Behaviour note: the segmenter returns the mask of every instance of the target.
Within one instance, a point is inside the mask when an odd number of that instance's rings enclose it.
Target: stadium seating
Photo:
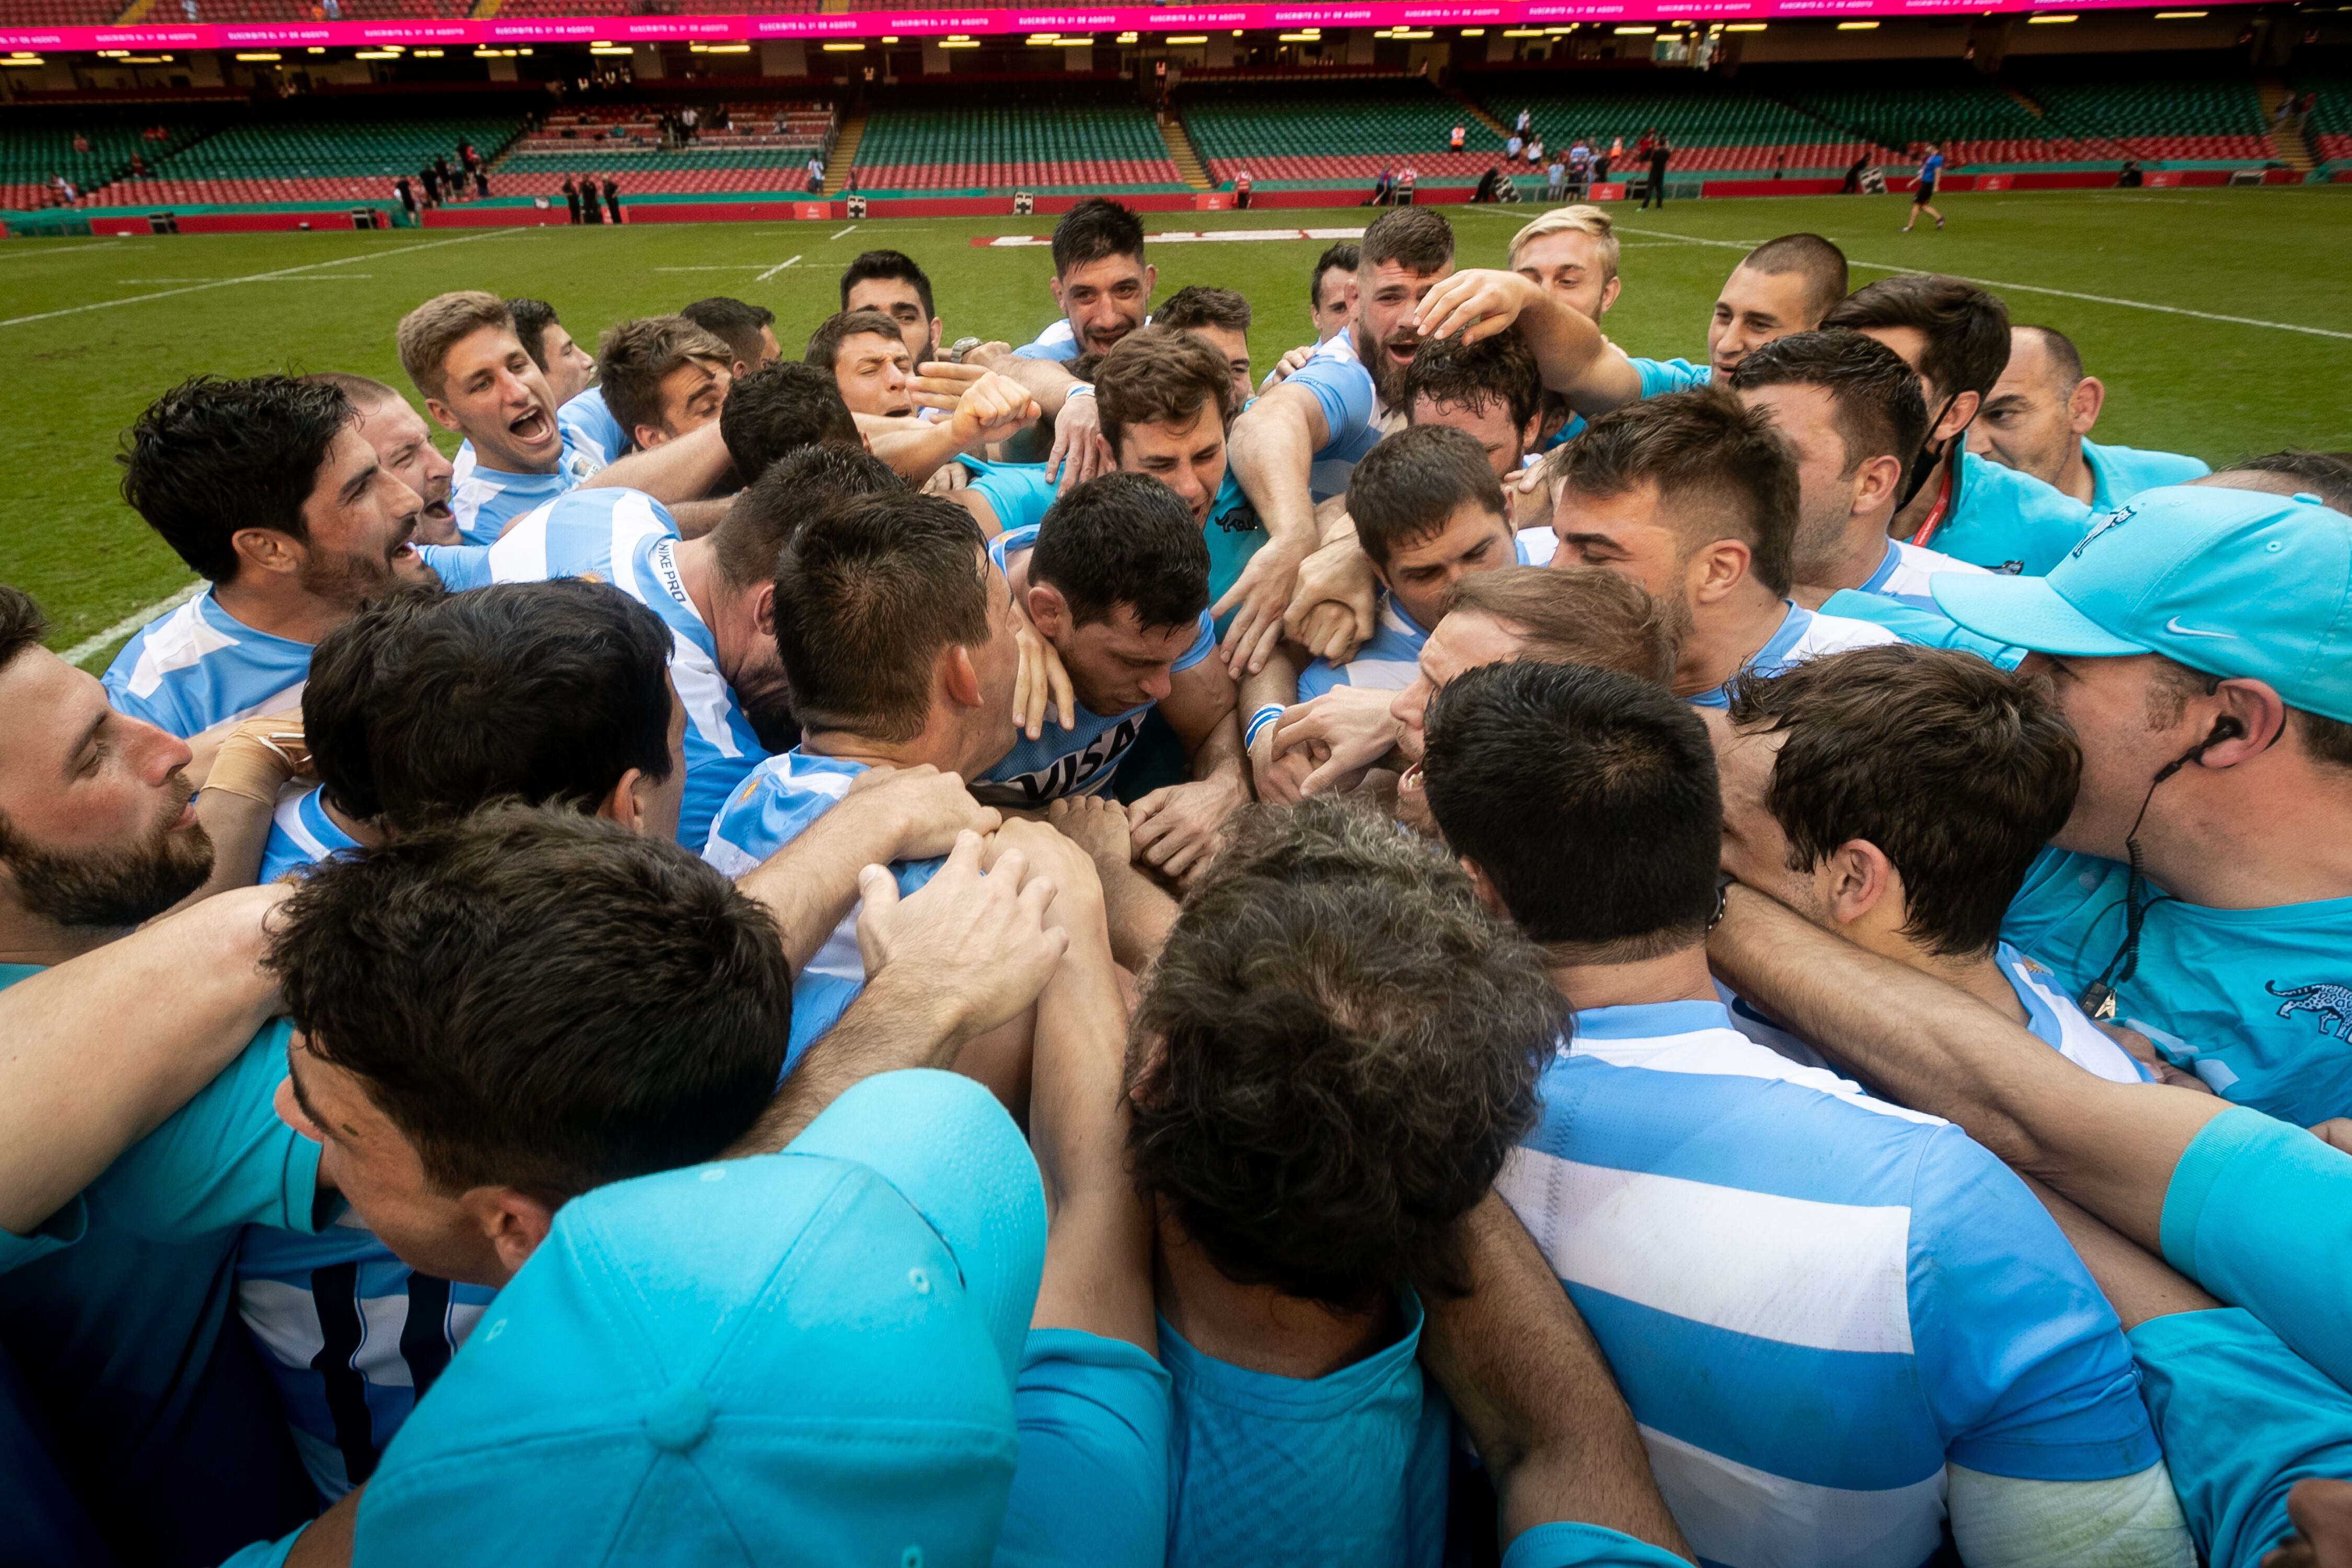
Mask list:
[[[859,191],[1013,190],[1059,187],[1159,186],[1184,188],[1149,112],[1133,103],[976,103],[967,108],[885,107],[870,116],[851,173]]]
[[[2051,121],[2078,135],[2102,137],[2144,160],[2262,160],[2273,155],[2251,78],[2200,79],[2160,79],[2132,82],[2033,82],[2026,89],[2047,109]]]
[[[0,25],[37,26],[104,26],[115,20],[123,7],[112,0],[0,0]]]
[[[1461,105],[1441,95],[1423,79],[1401,74],[1391,77],[1318,80],[1310,77],[1250,81],[1186,80],[1178,101],[1184,125],[1214,179],[1223,184],[1245,166],[1260,188],[1370,183],[1382,167],[1408,159],[1423,178],[1475,176],[1500,159],[1504,139]],[[1457,123],[1465,129],[1465,152],[1448,151],[1448,132]]]
[[[0,207],[27,211],[56,205],[56,196],[46,185],[51,174],[64,174],[86,195],[125,175],[135,155],[152,169],[210,128],[183,124],[165,127],[163,138],[151,141],[142,126],[93,124],[80,130],[11,130],[0,134]],[[89,144],[88,153],[75,153],[72,142],[78,133]]]
[[[638,105],[605,106],[552,113],[514,144],[510,156],[660,148],[660,117],[677,112],[683,105],[654,103]],[[723,130],[710,125],[708,110],[691,145],[697,151],[798,149],[802,154],[825,145],[833,131],[834,113],[823,103],[761,105],[751,110],[730,110],[730,124]]]
[[[1950,167],[2115,159],[2127,154],[2103,139],[2073,137],[2017,100],[1994,82],[1970,72],[1966,79],[1914,86],[1844,86],[1795,87],[1782,94],[1791,105],[1886,149],[1900,159],[1916,156],[1931,142],[1941,148]]]
[[[455,163],[457,142],[469,140],[486,160],[493,157],[523,129],[519,117],[427,120],[424,121],[314,122],[238,125],[220,132],[160,163],[150,179],[123,182],[82,205],[189,203],[381,200],[391,195],[390,182],[402,174],[413,178],[438,154]]]
[[[2308,76],[2299,77],[2294,83],[2294,91],[2313,93],[2318,100],[2305,132],[2315,155],[2324,162],[2352,161],[2352,76]]]
[[[1692,72],[1592,72],[1591,84],[1572,91],[1532,91],[1526,80],[1496,80],[1479,89],[1482,100],[1505,123],[1514,123],[1521,107],[1533,111],[1533,126],[1551,147],[1563,147],[1580,135],[1605,145],[1621,137],[1630,153],[1643,132],[1653,128],[1669,138],[1675,150],[1672,166],[1676,173],[1769,171],[1842,168],[1869,149],[1868,138],[1731,82]]]
[[[461,17],[469,14],[471,0],[332,0],[331,7],[326,0],[198,0],[198,20],[206,23],[229,23],[249,21],[424,19]],[[159,0],[151,19],[160,21],[178,20],[184,16],[178,0]]]

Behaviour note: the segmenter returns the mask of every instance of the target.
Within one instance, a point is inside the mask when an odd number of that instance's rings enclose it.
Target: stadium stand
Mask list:
[[[110,0],[8,0],[0,6],[0,23],[12,26],[104,26],[114,21],[123,7]]]
[[[454,166],[459,140],[469,140],[486,159],[493,157],[520,133],[525,123],[519,116],[236,125],[163,162],[149,178],[124,180],[80,205],[272,203],[313,200],[381,200],[390,194],[389,182],[401,175],[414,176],[437,154],[449,157]]]
[[[1557,79],[1497,73],[1475,89],[1485,104],[1508,124],[1524,106],[1549,146],[1563,147],[1580,134],[1605,145],[1621,137],[1630,153],[1643,132],[1654,128],[1669,138],[1675,148],[1674,174],[1785,170],[1792,174],[1834,172],[1870,149],[1870,133],[1843,127],[1732,81],[1692,72],[1592,72],[1571,91],[1560,91]]]
[[[2352,161],[2352,76],[2305,75],[2294,80],[2294,91],[2312,93],[2317,100],[2305,132],[2315,153],[2323,163]]]
[[[470,14],[472,0],[335,0],[331,10],[324,0],[198,0],[198,19],[206,23],[231,23],[249,21],[383,20],[456,18]],[[176,0],[159,0],[152,17],[156,20],[176,19],[181,14]]]
[[[2259,160],[2273,156],[2252,79],[2155,80],[2135,83],[2036,83],[2026,89],[2047,108],[2051,121],[2078,134],[2102,136],[2128,149],[2133,156],[2167,161]]]
[[[1951,168],[2112,161],[2129,154],[2103,139],[2071,136],[1990,79],[1965,68],[1953,68],[1924,81],[1853,86],[1848,72],[1833,78],[1801,77],[1774,84],[1782,99],[1800,110],[1905,159],[1932,142],[1941,147]]]
[[[164,134],[157,139],[145,126],[94,124],[82,129],[9,129],[0,134],[0,208],[35,210],[58,205],[47,182],[54,175],[64,175],[86,196],[126,176],[134,155],[152,168],[212,129],[209,125],[180,124],[158,127]],[[89,151],[78,153],[72,145],[78,134],[87,142]]]
[[[1186,190],[1150,112],[1133,101],[1066,101],[1053,97],[1007,103],[1003,91],[961,103],[919,106],[917,100],[933,94],[902,89],[896,100],[879,104],[866,123],[851,172],[859,193],[1034,190]]]
[[[807,158],[829,147],[835,126],[832,110],[819,101],[766,104],[730,110],[728,127],[713,127],[714,112],[702,109],[702,125],[683,146],[665,146],[661,121],[685,106],[674,102],[593,106],[554,112],[515,142],[491,167],[494,191],[504,194],[554,195],[566,174],[591,174],[614,176],[631,193],[693,194],[804,191]]]
[[[1179,98],[1182,121],[1214,180],[1223,185],[1245,164],[1258,189],[1310,188],[1369,184],[1385,165],[1408,155],[1422,178],[1475,176],[1500,158],[1503,136],[1421,79],[1400,72],[1374,79],[1317,79],[1322,75],[1218,80],[1214,72],[1189,73]],[[1465,152],[1448,151],[1448,132],[1457,122],[1466,129]]]

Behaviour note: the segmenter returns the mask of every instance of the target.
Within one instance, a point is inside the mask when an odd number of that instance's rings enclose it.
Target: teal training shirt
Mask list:
[[[2096,444],[2086,439],[2080,446],[2094,482],[2093,510],[2110,510],[2145,489],[2188,483],[2210,472],[2209,465],[2194,457],[2162,451]]]
[[[1689,1568],[1685,1559],[1603,1526],[1570,1521],[1555,1521],[1528,1528],[1514,1539],[1501,1559],[1502,1568]]]
[[[2234,1108],[2210,1121],[2190,1142],[2175,1169],[2165,1195],[2159,1237],[2166,1259],[2214,1296],[2251,1312],[2299,1354],[2352,1390],[2352,1158],[2297,1125]]]
[[[1163,1562],[1169,1525],[1169,1451],[1171,1415],[1171,1380],[1164,1367],[1138,1345],[1074,1329],[1032,1328],[1028,1333],[1013,1399],[1021,1446],[1010,1500],[992,1562],[1001,1568],[1133,1568]]]
[[[85,1500],[110,1537],[177,1539],[228,1517],[269,1518],[273,1457],[256,1446],[237,1467],[252,1482],[251,1496],[215,1494],[184,1485],[228,1440],[286,1443],[284,1423],[254,1365],[250,1404],[223,1396],[221,1358],[250,1359],[249,1347],[224,1342],[224,1334],[243,1335],[234,1314],[234,1258],[240,1230],[250,1223],[312,1232],[319,1146],[289,1130],[274,1113],[275,1089],[285,1075],[288,1024],[269,1025],[191,1101],[120,1157],[65,1208],[74,1219],[44,1226],[41,1247],[10,1237],[0,1288],[0,1332],[79,1475],[100,1490]],[[0,965],[0,987],[37,972],[26,965]]]
[[[2215,910],[2160,895],[2146,914],[2136,975],[2118,988],[2116,1020],[2149,1037],[2170,1061],[2196,1074],[2226,1099],[2305,1126],[2352,1111],[2352,898],[2250,910]],[[2038,858],[2003,921],[2002,936],[2059,976],[2066,994],[2077,996],[2115,961],[2125,941],[2126,867],[2119,862],[2053,849]]]
[[[1390,1344],[1319,1379],[1297,1379],[1253,1371],[1202,1353],[1160,1320],[1160,1353],[1172,1382],[1168,1560],[1171,1568],[1241,1563],[1348,1564],[1352,1568],[1436,1568],[1443,1552],[1447,1512],[1450,1407],[1415,1360],[1423,1317],[1417,1297],[1404,1296],[1405,1331]]]
[[[1950,499],[1941,525],[1924,543],[1934,550],[1991,571],[2043,576],[2085,536],[2090,512],[2087,507],[2029,475],[1961,449],[1955,459]]]
[[[2142,1374],[2141,1387],[2201,1561],[2210,1568],[2255,1568],[2293,1528],[2285,1511],[2286,1494],[2297,1481],[2315,1478],[2352,1480],[2352,1395],[2294,1353],[2253,1315],[2238,1309],[2180,1313],[2150,1320],[2128,1331]]]

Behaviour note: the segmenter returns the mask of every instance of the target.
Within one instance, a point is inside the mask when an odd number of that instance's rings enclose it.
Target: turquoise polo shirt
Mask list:
[[[2186,1149],[2167,1187],[2159,1237],[2166,1260],[2220,1299],[2252,1312],[2294,1351],[2347,1389],[2352,1389],[2352,1158],[2297,1125],[2243,1109],[2232,1109],[2209,1121]]]

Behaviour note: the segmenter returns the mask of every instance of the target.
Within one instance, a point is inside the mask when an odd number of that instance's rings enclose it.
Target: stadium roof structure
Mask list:
[[[1423,0],[1366,0],[1354,4],[1246,4],[1218,5],[1124,5],[1086,9],[923,9],[708,15],[431,18],[0,27],[0,52],[247,48],[297,47],[417,47],[756,41],[769,39],[832,40],[931,36],[1134,34],[1143,40],[1213,29],[1251,30],[1369,26],[1415,37],[1434,28],[1727,23],[2143,9],[2150,0],[1526,0],[1433,4]]]

